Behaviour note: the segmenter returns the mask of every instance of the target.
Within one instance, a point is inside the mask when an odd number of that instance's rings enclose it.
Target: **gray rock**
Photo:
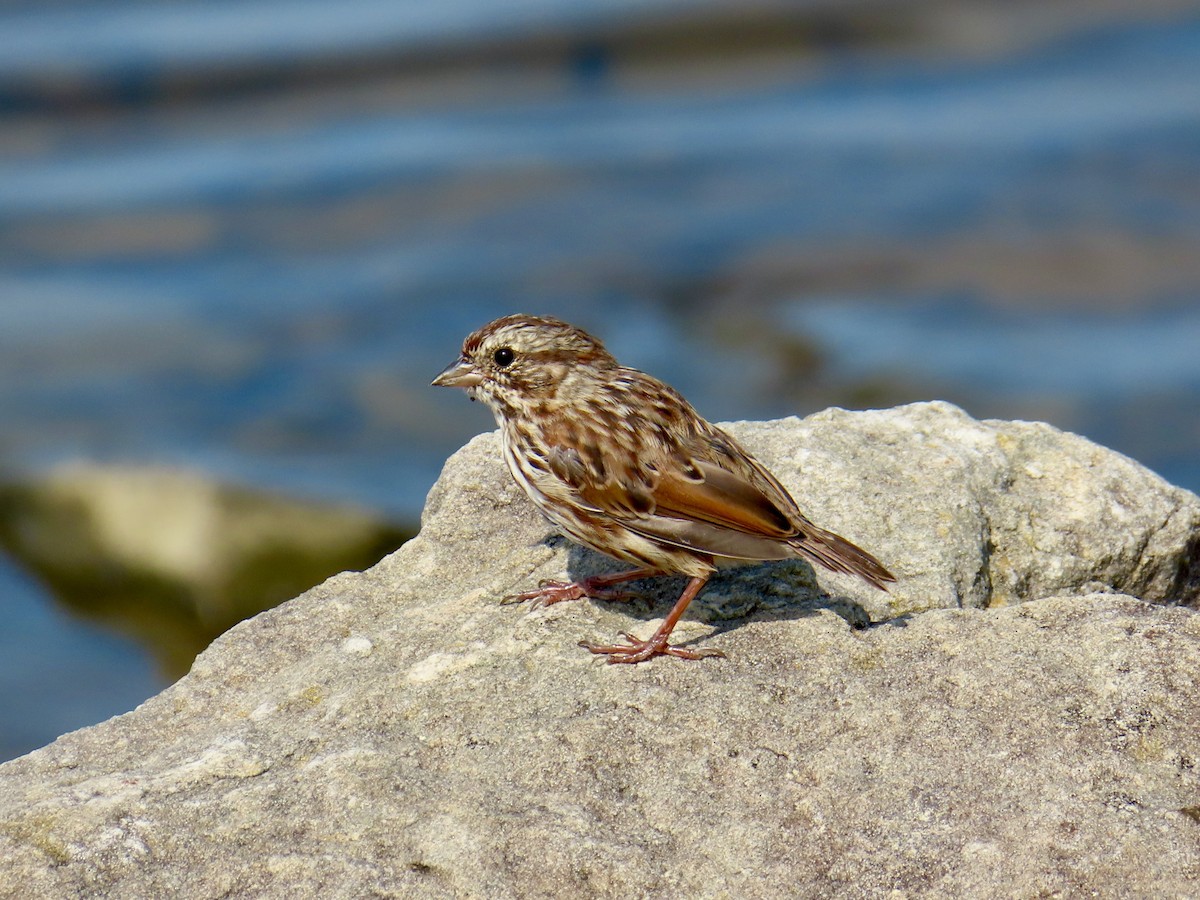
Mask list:
[[[451,459],[429,498],[420,535],[367,573],[339,575],[291,602],[236,627],[200,656],[189,675],[136,710],[0,767],[0,894],[7,896],[535,897],[684,896],[1188,896],[1200,877],[1199,616],[1178,604],[1197,602],[1200,501],[1116,454],[1043,425],[976,421],[943,404],[866,413],[826,412],[805,420],[730,426],[779,474],[814,520],[861,542],[901,578],[890,596],[797,563],[753,566],[720,575],[676,635],[724,650],[729,658],[608,667],[574,645],[628,629],[647,635],[681,583],[647,587],[647,602],[566,603],[538,611],[497,601],[543,577],[586,574],[610,563],[553,539],[501,466],[494,435],[481,435]]]

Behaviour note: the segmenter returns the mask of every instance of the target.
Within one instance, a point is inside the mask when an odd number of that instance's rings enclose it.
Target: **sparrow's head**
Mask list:
[[[532,405],[564,400],[577,389],[618,366],[599,340],[584,331],[558,319],[517,314],[497,319],[469,335],[464,342],[460,358],[433,379],[432,385],[465,388],[471,398],[481,400],[491,408],[498,420],[521,416]]]

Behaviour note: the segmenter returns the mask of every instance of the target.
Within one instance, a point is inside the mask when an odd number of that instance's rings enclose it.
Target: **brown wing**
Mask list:
[[[694,460],[689,467],[700,474],[699,479],[681,477],[678,472],[669,470],[662,474],[652,494],[657,514],[696,519],[719,526],[777,539],[785,539],[797,533],[795,527],[771,496],[750,479],[707,462]]]
[[[552,436],[546,457],[550,471],[573,491],[578,501],[643,536],[712,556],[752,560],[786,559],[801,555],[834,570],[858,574],[876,586],[894,579],[878,561],[849,542],[810,523],[778,480],[726,433],[705,421],[675,391],[643,374],[626,370],[630,388],[649,389],[659,400],[652,421],[629,414],[636,404],[626,404],[624,418],[606,421],[601,415],[587,422],[564,423],[560,433]],[[612,451],[614,438],[621,452]]]
[[[656,504],[655,513],[624,523],[632,530],[666,542],[703,551],[711,555],[753,560],[770,560],[802,556],[833,571],[856,575],[881,590],[896,579],[878,560],[843,537],[815,525],[800,512],[789,494],[766,468],[744,452],[738,455],[733,472],[708,462],[695,461],[692,465],[704,476],[700,483],[664,475],[653,494]]]
[[[646,536],[712,555],[754,559],[778,559],[796,555],[786,542],[800,534],[798,523],[804,520],[785,490],[727,434],[702,420],[677,392],[641,373],[626,369],[625,382],[609,385],[615,395],[619,388],[657,397],[654,417],[636,415],[637,404],[628,396],[614,395],[590,417],[561,418],[547,432],[546,462],[553,476],[570,488],[578,502]],[[620,418],[606,418],[603,412],[616,408],[624,410]]]
[[[686,458],[682,447],[676,449],[652,492],[654,512],[623,524],[641,534],[718,556],[754,560],[784,559],[797,555],[790,543],[801,536],[804,519],[784,489],[769,474],[725,434],[708,425],[714,433],[703,438],[710,459]],[[708,442],[711,436],[718,439],[716,446]]]

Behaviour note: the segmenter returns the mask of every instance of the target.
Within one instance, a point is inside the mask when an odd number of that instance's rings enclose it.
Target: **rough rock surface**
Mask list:
[[[494,435],[481,435],[451,459],[428,501],[421,535],[367,573],[340,575],[287,604],[238,626],[205,651],[186,678],[135,710],[0,767],[0,896],[364,897],[1193,896],[1200,876],[1200,617],[1189,608],[1200,590],[1200,501],[1121,456],[1041,424],[975,421],[944,403],[730,427],[780,475],[813,519],[865,545],[901,577],[890,596],[794,562],[723,572],[677,634],[726,651],[728,658],[607,667],[574,642],[651,630],[681,582],[647,586],[647,601],[565,603],[537,611],[497,601],[541,578],[585,573],[611,564],[554,540],[502,468]]]

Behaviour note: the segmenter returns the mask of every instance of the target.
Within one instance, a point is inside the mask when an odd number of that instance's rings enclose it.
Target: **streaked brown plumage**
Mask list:
[[[896,578],[868,552],[809,521],[777,479],[726,432],[704,420],[678,392],[650,375],[619,365],[594,336],[557,319],[515,314],[493,321],[466,338],[460,358],[435,378],[433,385],[461,387],[491,408],[501,429],[504,457],[512,474],[542,513],[570,538],[597,551],[637,566],[633,571],[590,578],[578,583],[548,582],[516,598],[544,604],[585,597],[614,599],[610,585],[651,575],[684,574],[692,579],[659,629],[647,641],[625,634],[628,645],[580,644],[614,663],[636,663],[661,654],[690,659],[723,655],[717,650],[688,650],[667,643],[674,626],[715,569],[714,559],[771,560],[801,557],[834,571],[858,575],[881,590]]]

